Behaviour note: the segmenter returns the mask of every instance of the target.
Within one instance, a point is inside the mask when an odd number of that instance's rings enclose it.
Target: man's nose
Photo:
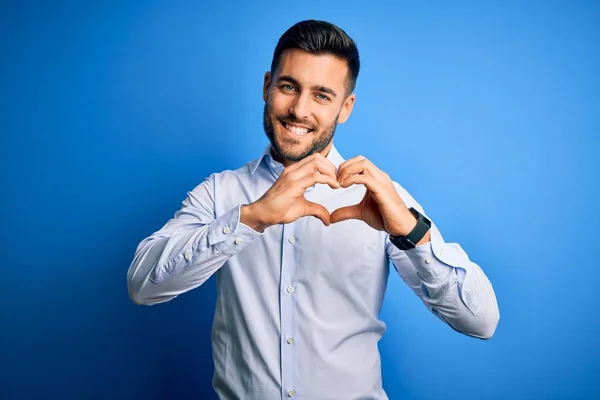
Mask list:
[[[290,109],[290,113],[294,115],[298,119],[304,119],[310,116],[310,101],[309,94],[305,92],[306,93],[299,93],[295,98],[292,104]]]

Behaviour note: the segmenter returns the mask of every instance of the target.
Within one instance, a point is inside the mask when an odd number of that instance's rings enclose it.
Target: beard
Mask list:
[[[281,157],[288,161],[297,162],[315,153],[323,151],[329,144],[332,140],[337,126],[337,116],[332,124],[326,127],[320,135],[317,131],[319,126],[309,125],[311,131],[306,135],[314,135],[312,142],[306,149],[299,148],[300,141],[287,137],[277,138],[274,125],[283,122],[296,123],[308,125],[291,114],[285,115],[273,115],[269,102],[266,100],[263,113],[263,125],[266,135],[269,139],[272,146]],[[281,129],[286,129],[282,125]]]

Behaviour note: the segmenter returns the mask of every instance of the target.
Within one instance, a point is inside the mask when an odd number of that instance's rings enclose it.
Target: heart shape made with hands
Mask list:
[[[339,167],[335,176],[338,188],[347,188],[355,184],[363,184],[366,188],[365,195],[359,203],[334,210],[331,214],[321,205],[312,203],[321,209],[317,210],[324,222],[328,226],[327,219],[332,224],[351,219],[361,220],[376,230],[384,231],[396,235],[406,235],[416,226],[416,220],[399,195],[389,175],[379,169],[371,161],[360,155],[342,162]],[[322,183],[326,183],[335,190],[336,184],[324,179]]]
[[[390,177],[362,155],[344,161],[336,170],[334,165],[320,153],[316,153],[285,168],[277,180],[262,197],[252,204],[242,207],[240,220],[261,232],[271,225],[291,223],[303,216],[313,216],[319,219],[327,226],[343,221],[353,219],[361,220],[373,228],[397,236],[406,236],[416,225],[417,221],[399,195]],[[318,183],[326,184],[333,189],[346,188],[356,184],[364,185],[366,190],[362,200],[356,204],[342,207],[330,213],[323,205],[307,200],[304,195],[307,188]]]

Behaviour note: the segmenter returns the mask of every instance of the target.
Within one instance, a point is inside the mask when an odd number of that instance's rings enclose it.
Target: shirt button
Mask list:
[[[288,344],[292,344],[294,343],[294,339],[292,337],[288,337],[286,341]]]
[[[225,226],[223,230],[223,233],[228,234],[230,233],[230,228],[227,226]]]
[[[290,237],[289,237],[288,241],[293,244],[295,242],[295,238],[292,236]]]
[[[289,398],[290,397],[293,397],[295,395],[295,391],[293,390],[289,390],[287,394]]]
[[[192,256],[191,252],[189,250],[187,251],[186,251],[184,256],[187,261],[190,261],[191,260],[191,256]]]
[[[244,241],[240,238],[236,238],[234,242],[238,245],[242,243]]]
[[[287,292],[291,294],[292,292],[293,294],[294,288],[295,287],[290,286],[287,288]]]
[[[433,261],[432,260],[430,257],[427,257],[425,260],[426,263],[429,264]]]

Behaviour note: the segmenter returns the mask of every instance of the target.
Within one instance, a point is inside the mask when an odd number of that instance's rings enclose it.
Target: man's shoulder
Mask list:
[[[217,176],[225,178],[238,177],[248,177],[251,173],[252,168],[256,164],[257,160],[249,161],[242,165],[235,168],[225,169],[221,171],[213,173]]]
[[[257,165],[260,161],[262,157],[247,162],[244,164],[236,168],[231,168],[213,172],[206,178],[212,181],[216,184],[223,183],[227,183],[231,181],[250,181],[253,170],[255,170]]]

